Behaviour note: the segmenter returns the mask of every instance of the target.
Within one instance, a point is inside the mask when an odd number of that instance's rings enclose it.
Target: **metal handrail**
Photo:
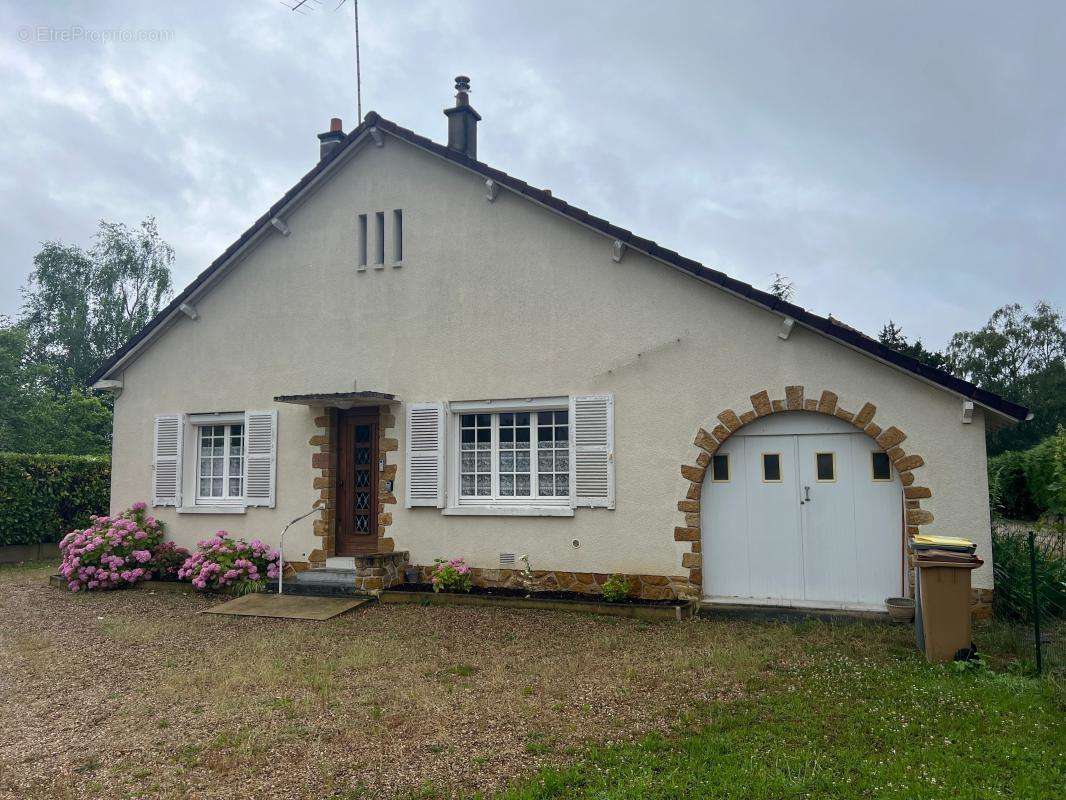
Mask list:
[[[278,594],[283,595],[284,553],[284,542],[285,534],[292,525],[311,515],[321,507],[323,501],[320,499],[314,502],[310,510],[302,515],[292,520],[286,525],[281,534],[279,545],[278,580]]]

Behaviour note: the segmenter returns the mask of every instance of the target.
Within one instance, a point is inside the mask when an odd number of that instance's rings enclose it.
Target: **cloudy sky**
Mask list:
[[[442,108],[451,103],[453,75],[471,75],[482,159],[583,208],[762,288],[780,271],[796,282],[796,302],[874,333],[889,316],[931,345],[942,346],[955,330],[977,327],[1005,301],[1066,303],[1066,10],[1060,2],[667,2],[479,0],[363,0],[360,4],[364,108],[441,141],[447,137]],[[99,218],[133,224],[151,213],[177,252],[175,284],[185,286],[317,160],[317,134],[337,115],[348,129],[356,123],[352,7],[325,0],[309,15],[295,15],[277,0],[154,3],[134,2],[34,3],[0,0],[0,244],[0,313],[15,314],[34,253],[45,239],[88,244]]]

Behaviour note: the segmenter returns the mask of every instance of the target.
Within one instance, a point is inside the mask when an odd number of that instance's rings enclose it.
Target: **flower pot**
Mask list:
[[[912,598],[896,597],[891,598],[886,598],[885,603],[890,617],[893,621],[902,622],[909,622],[913,620],[915,615],[915,603]]]

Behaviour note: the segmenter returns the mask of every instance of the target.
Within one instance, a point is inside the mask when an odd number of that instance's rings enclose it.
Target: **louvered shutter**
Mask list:
[[[571,438],[571,506],[576,507],[598,507],[615,508],[615,498],[613,411],[613,395],[593,395],[570,397],[570,417],[573,430]]]
[[[154,420],[153,470],[153,506],[181,506],[181,486],[184,419],[182,415],[159,415]]]
[[[275,507],[277,426],[277,410],[245,412],[245,505]]]
[[[443,507],[445,498],[444,484],[445,470],[445,413],[443,403],[413,403],[408,406],[406,433],[406,507],[424,506]]]

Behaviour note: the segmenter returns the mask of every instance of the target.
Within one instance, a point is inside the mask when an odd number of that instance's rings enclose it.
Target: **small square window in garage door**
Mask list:
[[[762,478],[763,482],[782,482],[781,467],[781,455],[778,453],[762,453]]]

